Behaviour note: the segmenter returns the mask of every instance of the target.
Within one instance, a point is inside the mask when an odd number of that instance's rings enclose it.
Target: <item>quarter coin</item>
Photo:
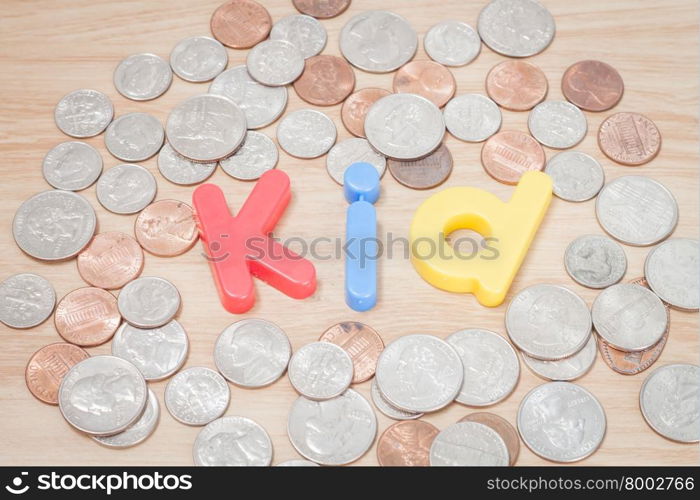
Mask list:
[[[279,155],[277,147],[273,141],[267,135],[253,131],[248,131],[244,142],[235,154],[219,161],[219,163],[224,171],[230,176],[240,180],[256,180],[265,172],[274,168],[278,161]]]
[[[553,361],[546,361],[533,358],[522,352],[523,360],[525,364],[532,372],[541,377],[548,380],[565,381],[571,381],[581,377],[587,373],[592,367],[595,361],[597,352],[595,338],[592,334],[585,346],[577,353],[567,358]]]
[[[195,465],[200,466],[268,466],[272,463],[273,449],[272,442],[264,428],[249,418],[238,416],[227,416],[213,421],[206,425],[199,433],[194,444],[193,456]]]
[[[678,309],[690,311],[697,311],[700,306],[700,269],[698,243],[698,239],[680,238],[673,238],[664,242],[652,250],[648,255],[645,262],[645,276],[650,288],[663,301]]]
[[[391,405],[380,392],[375,378],[371,383],[371,389],[370,391],[371,399],[375,407],[384,415],[394,420],[412,420],[420,418],[425,414],[418,412],[412,412],[399,409]]]
[[[91,436],[94,440],[103,445],[110,448],[125,448],[137,445],[145,440],[155,431],[160,417],[160,406],[157,397],[149,388],[148,393],[148,401],[145,409],[142,415],[136,422],[120,433],[108,436]]]

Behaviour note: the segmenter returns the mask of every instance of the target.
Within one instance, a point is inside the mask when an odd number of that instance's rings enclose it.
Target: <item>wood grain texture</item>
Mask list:
[[[152,52],[167,58],[174,45],[185,37],[209,33],[209,19],[220,0],[189,1],[4,0],[0,22],[0,194],[0,277],[23,271],[40,273],[53,283],[59,297],[83,285],[74,261],[52,264],[31,260],[16,247],[10,231],[13,214],[24,198],[49,188],[41,174],[41,159],[52,146],[67,139],[53,124],[53,107],[66,92],[85,87],[103,91],[114,101],[116,115],[145,110],[164,122],[170,109],[187,97],[207,91],[207,84],[191,84],[176,78],[168,92],[155,101],[136,103],[119,96],[112,84],[112,72],[121,59],[133,53]],[[693,0],[668,0],[661,3],[626,0],[571,1],[544,0],[557,22],[556,38],[545,52],[529,59],[543,69],[550,83],[549,98],[561,99],[560,80],[565,69],[578,59],[602,59],[617,68],[625,80],[625,96],[613,111],[639,111],[654,120],[664,137],[661,152],[652,163],[636,168],[615,165],[598,150],[595,131],[609,113],[586,113],[590,132],[578,148],[601,161],[608,180],[627,174],[645,175],[661,181],[675,194],[681,209],[675,236],[698,237],[698,5]],[[316,261],[319,291],[309,300],[295,301],[258,282],[258,301],[251,313],[236,318],[221,309],[200,245],[174,260],[147,256],[144,274],[166,277],[180,289],[184,304],[179,318],[190,335],[191,349],[186,366],[213,366],[212,349],[220,330],[240,317],[261,317],[277,323],[289,334],[294,350],[315,339],[330,325],[341,320],[360,320],[376,328],[387,342],[414,331],[443,337],[465,327],[484,327],[504,334],[503,318],[506,304],[492,309],[480,306],[472,296],[451,294],[432,288],[417,275],[399,250],[379,263],[379,304],[371,313],[353,313],[344,304],[342,262],[334,259]],[[179,424],[164,410],[156,433],[139,447],[109,451],[71,429],[55,408],[36,401],[24,385],[24,366],[34,350],[59,339],[51,320],[27,332],[0,327],[0,414],[4,430],[0,446],[0,464],[191,465],[191,447],[199,429]],[[626,378],[611,371],[599,357],[592,371],[578,381],[600,398],[609,419],[603,447],[582,463],[587,465],[698,464],[698,446],[673,443],[652,432],[638,410],[638,392],[646,374]],[[325,158],[303,161],[281,153],[278,167],[290,174],[294,197],[275,234],[283,238],[341,237],[347,205],[340,189],[325,173]],[[572,239],[586,233],[602,234],[594,214],[594,201],[576,204],[555,199],[509,295],[536,282],[562,284],[579,293],[590,305],[597,294],[570,281],[562,266],[563,251]],[[507,200],[514,188],[494,182],[479,165],[480,145],[463,143],[449,136],[445,140],[455,158],[455,169],[444,186],[425,192],[406,189],[387,174],[382,181],[383,194],[377,205],[381,231],[405,238],[413,211],[425,198],[444,187],[468,185],[486,189]],[[231,387],[232,399],[227,414],[251,417],[265,427],[274,442],[274,463],[298,457],[286,435],[286,414],[296,396],[286,377],[262,391]],[[386,0],[382,6],[406,17],[422,38],[429,27],[442,19],[455,18],[475,25],[482,2]],[[670,339],[658,364],[698,362],[698,315],[673,311]],[[479,57],[467,66],[453,69],[459,93],[483,92],[487,70],[504,59],[484,46]],[[489,409],[514,423],[518,405],[528,390],[543,382],[523,366],[518,388],[508,399]],[[356,0],[339,18],[322,21],[330,36],[324,53],[339,55],[338,33],[350,16],[377,6],[370,0]],[[94,186],[82,192],[98,211],[99,231],[119,230],[132,234],[135,217],[109,214],[96,202]],[[211,180],[222,186],[235,211],[254,184],[232,180],[219,169]],[[158,199],[174,198],[190,202],[192,188],[176,186],[162,179],[153,159],[141,163],[158,177]],[[425,419],[442,428],[475,410],[454,403]],[[630,264],[625,280],[641,276],[648,249],[624,246]],[[355,70],[358,89],[369,86],[391,89],[392,74],[377,75]],[[274,20],[296,12],[289,0],[263,0]],[[503,112],[503,129],[526,130],[527,113]],[[102,153],[106,169],[120,163],[105,150],[102,136],[87,140]],[[322,109],[337,123],[339,141],[350,136],[340,122],[340,105]],[[520,465],[548,464],[523,446]],[[247,51],[229,50],[229,67],[244,63]],[[290,87],[289,111],[306,107]],[[376,464],[375,446],[357,464]],[[161,400],[166,382],[150,384]],[[392,422],[378,413],[379,433]],[[109,344],[89,350],[91,354],[109,353]],[[369,382],[356,388],[369,398]],[[262,130],[273,138],[277,123]],[[332,245],[324,244],[318,250],[329,254]],[[427,58],[421,46],[415,59]]]

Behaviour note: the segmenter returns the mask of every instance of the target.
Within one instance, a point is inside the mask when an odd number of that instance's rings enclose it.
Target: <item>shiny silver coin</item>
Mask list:
[[[264,173],[269,170],[275,168],[279,158],[278,149],[274,142],[265,134],[253,131],[248,131],[244,141],[240,148],[233,155],[218,161],[225,173],[239,180],[256,180]]]
[[[290,441],[300,455],[319,464],[332,466],[348,464],[360,458],[371,448],[377,433],[377,420],[369,402],[356,391],[350,389],[336,398],[323,401],[316,401],[301,397],[297,398],[293,404],[288,417],[287,431]]]
[[[172,320],[179,310],[181,302],[180,295],[176,287],[170,282],[162,278],[150,276],[144,276],[131,281],[123,287],[118,296],[118,307],[123,319],[130,324],[139,328],[156,328],[164,325]]]
[[[155,430],[158,424],[160,416],[160,405],[155,394],[149,389],[146,407],[142,415],[136,422],[120,433],[108,436],[92,436],[93,439],[99,443],[110,448],[125,448],[137,445],[149,437]]]
[[[291,384],[301,395],[314,400],[327,400],[340,395],[349,387],[352,381],[354,367],[349,354],[342,348],[329,342],[311,342],[294,353],[289,363],[288,375]]]
[[[27,254],[37,259],[50,261],[67,259],[75,256],[85,248],[93,237],[96,226],[96,214],[89,202],[82,196],[72,192],[57,190],[50,190],[35,195],[23,202],[15,214],[12,229],[14,238],[18,246]]]
[[[302,460],[299,459],[295,460],[289,460],[280,463],[275,466],[286,467],[317,467],[320,465],[313,462],[306,460]]]
[[[439,147],[444,136],[445,130],[445,123],[441,110],[426,98],[411,93],[400,93],[386,96],[375,102],[367,113],[365,120],[365,131],[367,139],[374,149],[388,157],[400,160],[413,160],[426,156]]]
[[[522,353],[523,360],[526,366],[534,373],[544,379],[562,381],[571,381],[581,377],[587,373],[592,367],[595,361],[597,354],[597,346],[595,338],[592,334],[586,345],[577,353],[569,357],[560,360],[550,361],[539,360]]]
[[[174,73],[184,80],[192,82],[204,82],[212,80],[224,70],[228,63],[228,55],[224,46],[216,40],[207,36],[193,36],[180,41],[174,48],[170,55],[170,64]]]
[[[655,244],[669,236],[675,228],[678,220],[678,208],[676,200],[668,189],[658,182],[650,178],[639,176],[624,176],[611,181],[603,187],[596,200],[596,216],[601,227],[614,238],[626,244],[637,246],[647,246]]]
[[[289,154],[298,158],[308,159],[318,157],[328,152],[335,143],[337,135],[337,130],[332,120],[324,113],[311,109],[300,109],[286,115],[277,126],[277,141],[281,148]]]
[[[366,139],[358,138],[349,138],[334,145],[329,152],[326,161],[327,172],[334,181],[343,186],[345,172],[350,165],[357,162],[365,162],[374,166],[378,171],[380,178],[384,175],[386,168],[386,158],[382,155],[374,150]]]
[[[344,26],[340,34],[340,49],[342,54],[348,62],[360,69],[371,72],[382,73],[394,71],[412,59],[417,51],[418,39],[416,32],[404,18],[392,12],[377,10],[359,13],[350,19]]]
[[[595,329],[602,339],[613,347],[626,352],[635,352],[645,350],[657,343],[666,331],[668,320],[666,309],[657,295],[647,288],[634,284],[617,284],[603,290],[594,301],[592,308],[592,316]]]
[[[420,418],[425,414],[418,412],[412,412],[406,411],[396,408],[389,403],[381,393],[374,378],[371,383],[371,389],[370,393],[373,404],[381,413],[390,418],[396,420],[412,420]]]
[[[585,302],[576,294],[561,286],[545,284],[539,284],[526,288],[515,295],[508,306],[505,317],[505,324],[511,341],[521,350],[532,357],[543,360],[556,360],[572,356],[583,348],[590,338],[592,326],[591,315]]]
[[[85,189],[98,180],[103,168],[103,161],[99,152],[93,147],[86,143],[78,141],[72,141],[59,144],[50,150],[44,158],[42,168],[44,178],[53,188],[71,191],[79,191]]]
[[[238,416],[227,416],[213,421],[206,425],[199,433],[194,443],[193,452],[194,464],[198,466],[268,466],[272,463],[273,449],[272,442],[264,428],[249,418]]]
[[[325,47],[327,40],[326,28],[315,18],[307,15],[295,14],[284,17],[276,22],[270,32],[270,40],[283,40],[289,42],[299,50],[304,58],[308,58],[319,54]]]
[[[248,388],[257,388],[266,386],[278,380],[285,373],[291,354],[291,346],[288,338],[284,331],[273,323],[260,319],[245,319],[234,323],[224,329],[217,339],[214,350],[214,360],[218,369],[226,379],[240,386]]]
[[[602,442],[606,429],[606,417],[603,407],[594,395],[584,388],[573,383],[557,381],[543,384],[530,391],[523,399],[518,410],[517,421],[518,430],[523,441],[534,453],[550,461],[565,463],[584,459],[596,451]]]
[[[171,147],[169,143],[165,143],[158,154],[157,162],[160,173],[169,181],[175,184],[182,185],[194,185],[202,182],[211,176],[216,168],[218,162],[194,162],[180,155]]]
[[[113,213],[122,214],[131,214],[141,211],[152,202],[156,194],[157,184],[154,176],[146,168],[133,164],[121,164],[107,170],[99,179],[96,186],[96,196],[102,206]]]
[[[176,374],[167,384],[164,396],[166,407],[173,418],[186,425],[199,426],[205,425],[221,417],[228,407],[230,399],[230,390],[224,378],[215,371],[205,367],[191,367]]]
[[[690,311],[698,311],[700,304],[700,270],[698,240],[686,238],[673,238],[661,244],[649,253],[645,262],[645,276],[651,290],[665,302],[678,309]]]
[[[105,146],[111,154],[122,161],[131,162],[143,161],[155,155],[163,145],[165,134],[161,123],[152,115],[144,113],[129,113],[114,120],[109,126],[105,134]]]
[[[113,119],[114,109],[110,99],[104,94],[98,91],[87,89],[80,89],[72,92],[61,98],[54,111],[54,117],[57,127],[64,133],[72,137],[81,138],[93,137],[104,131]]]
[[[577,238],[569,244],[565,252],[564,261],[566,271],[573,280],[586,287],[596,289],[605,288],[619,282],[626,273],[627,265],[627,259],[623,247],[608,237],[600,235],[585,235]]]
[[[448,102],[443,111],[444,119],[447,130],[458,139],[469,142],[482,142],[490,137],[500,129],[502,121],[501,111],[497,104],[489,98],[480,94],[464,94],[453,98]]]
[[[552,179],[553,185],[553,193],[558,197],[566,201],[575,202],[586,201],[596,196],[603,187],[605,179],[604,171],[599,162],[588,154],[576,151],[563,151],[550,158],[546,164],[545,171]]]
[[[503,438],[493,429],[483,424],[475,422],[458,422],[447,427],[438,434],[433,441],[430,448],[430,466],[509,466],[509,453]]]
[[[435,61],[446,66],[462,66],[471,62],[479,55],[481,48],[481,40],[478,34],[471,26],[466,23],[454,20],[445,20],[431,27],[426,34],[424,40],[424,48],[429,57]]]
[[[528,119],[528,127],[530,132],[537,141],[546,146],[557,149],[564,149],[572,147],[579,143],[585,136],[587,131],[587,123],[584,113],[577,107],[567,101],[550,100],[539,103],[530,111]]]
[[[291,83],[300,77],[304,69],[304,57],[299,49],[290,42],[282,40],[266,40],[256,45],[249,51],[246,61],[246,66],[251,77],[260,83],[271,86],[283,86]]]
[[[115,71],[113,78],[114,85],[118,92],[125,97],[137,101],[141,101],[155,99],[167,91],[172,82],[172,71],[167,62],[157,55],[145,53],[130,56],[120,62]]]
[[[48,280],[35,274],[27,273],[21,273],[9,277],[0,282],[0,322],[12,328],[32,328],[44,322],[52,313],[56,304],[56,296],[54,288]]]
[[[148,393],[146,381],[136,367],[127,361],[113,356],[98,355],[90,357],[74,365],[65,375],[60,384],[58,398],[59,408],[66,421],[78,430],[94,435],[112,435],[123,431],[136,422],[144,412],[147,403]]]

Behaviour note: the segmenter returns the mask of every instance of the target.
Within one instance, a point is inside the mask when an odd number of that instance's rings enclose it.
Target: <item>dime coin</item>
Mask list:
[[[213,79],[223,71],[228,63],[228,55],[224,46],[218,41],[206,36],[195,36],[184,39],[177,44],[170,55],[170,63],[173,71],[182,79],[192,82],[205,82]]]
[[[385,157],[374,150],[366,139],[358,138],[351,138],[342,141],[333,146],[328,153],[326,164],[327,171],[331,178],[340,185],[344,185],[344,176],[345,172],[350,165],[359,162],[368,163],[374,166],[379,174],[380,178],[384,175],[386,168],[387,161]]]
[[[289,363],[288,376],[292,385],[299,393],[307,398],[315,400],[327,400],[340,395],[349,387],[353,379],[353,362],[348,353],[342,348],[329,342],[313,342],[304,346],[294,353]]]
[[[479,16],[477,26],[480,37],[489,48],[503,55],[513,57],[528,57],[541,52],[548,47],[554,37],[555,29],[554,19],[549,11],[536,0],[493,0],[483,8]]]
[[[658,154],[661,144],[661,136],[656,124],[642,114],[624,112],[611,115],[602,122],[598,132],[598,143],[602,152],[612,160],[624,165],[635,166],[644,164],[652,160]]]
[[[522,174],[528,171],[541,171],[545,164],[545,154],[540,144],[529,135],[519,131],[502,131],[490,137],[484,144],[481,153],[481,161],[486,172],[496,180],[505,184],[517,184]]]
[[[430,446],[440,430],[428,422],[419,420],[411,421],[397,422],[386,429],[379,438],[377,446],[377,458],[380,466],[413,466],[426,467],[430,465]]]
[[[565,72],[562,79],[562,91],[567,100],[584,110],[598,112],[607,110],[615,106],[623,96],[624,84],[622,78],[615,68],[603,62],[594,60],[584,60],[573,64]]]
[[[25,371],[25,381],[29,390],[36,398],[45,403],[54,405],[58,405],[58,389],[63,378],[73,365],[89,357],[88,353],[80,347],[68,343],[58,342],[43,347],[34,353],[27,364]]]
[[[350,356],[353,362],[354,371],[353,384],[364,382],[374,376],[377,361],[384,346],[382,339],[376,331],[367,325],[359,322],[347,321],[333,325],[322,334],[319,340],[333,343],[343,348]]]
[[[304,57],[298,48],[291,43],[283,40],[267,40],[258,44],[249,51],[246,61],[246,65],[250,76],[260,83],[271,86],[282,86],[293,82],[300,77],[304,69]]]
[[[172,83],[172,71],[167,62],[155,54],[144,53],[130,56],[121,61],[114,72],[113,81],[115,87],[120,94],[129,99],[137,101],[142,101],[154,99],[166,92]]]
[[[303,74],[294,83],[294,89],[302,99],[314,105],[325,106],[334,105],[344,101],[353,91],[355,84],[355,77],[352,67],[342,58],[330,55],[316,55],[306,60]]]
[[[608,237],[600,235],[585,235],[577,238],[569,244],[565,252],[564,261],[566,271],[573,280],[580,284],[589,288],[598,289],[605,288],[619,282],[623,277],[627,268],[627,259],[623,248],[617,243]]]
[[[181,301],[179,292],[173,284],[163,278],[148,276],[138,278],[128,283],[121,291],[118,297],[119,310],[125,320],[132,325],[141,328],[156,328],[170,322],[178,312]]]
[[[217,162],[194,162],[180,155],[166,142],[161,149],[158,155],[157,162],[160,173],[170,182],[180,185],[191,185],[201,183],[212,175],[217,166]]]
[[[650,288],[660,299],[676,308],[691,311],[697,311],[700,306],[700,269],[698,243],[698,239],[680,238],[673,238],[661,244],[649,253],[645,262],[645,274]]]
[[[430,446],[430,466],[509,466],[509,456],[506,444],[498,432],[483,424],[469,421],[452,424],[440,432],[434,439]]]
[[[84,287],[72,291],[62,298],[56,309],[54,319],[56,329],[60,336],[68,342],[81,346],[90,347],[102,344],[110,340],[121,323],[121,317],[117,305],[117,299],[109,292],[100,288],[90,287]]]
[[[213,421],[206,425],[199,433],[194,444],[193,457],[196,466],[268,466],[272,463],[273,449],[272,442],[264,428],[249,418],[238,416],[227,416]]]
[[[605,177],[603,169],[598,161],[585,153],[577,151],[565,151],[557,154],[549,159],[544,170],[552,179],[554,195],[566,201],[577,202],[586,201],[596,196],[604,185]]]
[[[447,130],[458,139],[470,142],[482,142],[500,130],[502,119],[500,109],[491,99],[479,94],[465,94],[453,98],[448,102],[443,111],[444,118]]]
[[[514,111],[527,111],[545,99],[548,89],[548,81],[540,68],[528,62],[515,60],[501,62],[493,67],[486,76],[486,90],[488,94],[496,103],[505,108]]]
[[[79,191],[85,189],[94,183],[102,173],[103,165],[102,157],[98,151],[87,143],[76,141],[72,141],[59,144],[50,150],[44,158],[42,168],[44,178],[53,188],[74,191]]]
[[[585,137],[587,129],[587,121],[580,109],[566,101],[551,100],[543,102],[534,107],[528,116],[528,127],[532,135],[543,145],[557,149],[564,149],[575,146]]]
[[[449,69],[442,65],[433,61],[412,61],[401,67],[394,76],[393,83],[393,90],[397,93],[409,93],[419,95],[429,100],[439,107],[443,106],[453,97],[456,90],[456,82],[452,74]]]
[[[581,377],[587,373],[592,367],[596,358],[597,349],[595,337],[592,334],[585,346],[577,353],[567,358],[553,361],[544,361],[533,358],[522,352],[523,361],[527,367],[535,374],[545,379],[563,381],[571,381]]]
[[[321,112],[311,109],[300,109],[286,115],[277,126],[277,142],[283,150],[292,156],[305,159],[316,158],[326,153],[336,141],[337,133],[334,123],[328,116]]]
[[[270,32],[272,25],[271,17],[265,7],[253,0],[230,0],[223,4],[213,13],[210,24],[211,31],[215,38],[228,47],[239,49],[249,48],[264,40]]]
[[[292,43],[301,53],[304,58],[315,56],[321,52],[325,46],[327,41],[327,34],[323,25],[313,17],[306,15],[301,15],[297,14],[287,16],[281,19],[274,24],[269,35],[271,40],[283,40]]]
[[[146,408],[141,416],[136,422],[120,433],[108,436],[92,436],[93,439],[99,443],[110,448],[125,448],[137,445],[149,437],[154,431],[157,426],[160,416],[160,406],[156,396],[149,388]]]
[[[198,238],[198,231],[192,208],[185,203],[175,200],[160,200],[146,207],[136,218],[134,230],[138,242],[148,252],[158,256],[171,257],[179,255],[187,251],[194,245]]]
[[[143,251],[139,245],[132,237],[120,232],[107,232],[96,235],[88,247],[78,255],[77,266],[79,273],[84,281],[92,286],[107,289],[115,289],[120,288],[130,281],[138,277],[143,269],[144,259]]]
[[[96,188],[96,196],[101,205],[108,210],[117,214],[132,214],[140,211],[153,201],[156,195],[157,183],[153,175],[144,167],[134,164],[121,164],[108,169],[98,180]]]
[[[298,11],[313,17],[323,19],[331,18],[339,15],[347,9],[351,2],[351,0],[293,0],[293,5]]]
[[[278,161],[279,155],[277,147],[273,141],[267,135],[253,131],[248,131],[244,142],[235,154],[219,161],[219,163],[224,171],[229,175],[240,180],[256,180],[265,172],[274,168]]]
[[[434,152],[423,158],[411,161],[402,161],[390,159],[387,162],[390,172],[395,179],[404,186],[414,189],[429,189],[437,186],[441,184],[448,178],[452,171],[453,163],[453,158],[447,146],[443,143]]]
[[[375,378],[371,383],[371,388],[370,393],[373,404],[380,412],[391,419],[403,421],[404,420],[411,420],[421,418],[424,414],[420,412],[412,412],[403,410],[396,408],[389,403],[381,393],[376,382]]]
[[[93,137],[104,131],[112,120],[114,112],[113,106],[109,98],[104,94],[98,91],[87,89],[72,91],[61,99],[55,108],[54,117],[57,127],[64,133],[72,137],[81,138]]]
[[[0,282],[0,322],[12,328],[32,328],[44,322],[52,313],[56,304],[56,295],[53,287],[49,281],[39,275],[28,273],[22,273],[11,276]]]
[[[454,20],[445,20],[431,27],[426,34],[424,40],[424,48],[429,57],[435,61],[446,66],[463,66],[473,61],[481,51],[481,39],[475,30],[466,23]]]
[[[508,451],[509,459],[509,465],[515,465],[520,451],[520,439],[517,430],[505,419],[495,414],[486,412],[475,412],[464,417],[458,422],[476,422],[485,425],[489,427],[498,433],[505,443]]]
[[[298,460],[288,460],[277,464],[276,466],[291,467],[319,467],[319,464],[306,460],[296,459]]]
[[[371,106],[379,99],[390,94],[388,90],[377,88],[364,88],[352,94],[345,99],[341,108],[341,119],[346,129],[353,135],[364,138],[365,137],[364,124],[366,115]]]
[[[143,113],[129,113],[116,119],[109,125],[105,134],[105,146],[111,154],[122,161],[131,162],[143,161],[155,155],[163,145],[165,135],[163,128],[158,119],[149,114]]]
[[[228,407],[230,398],[230,390],[224,378],[215,371],[205,367],[191,367],[176,374],[168,383],[165,390],[164,398],[166,407],[173,418],[187,425],[200,426],[205,425],[221,417]]]

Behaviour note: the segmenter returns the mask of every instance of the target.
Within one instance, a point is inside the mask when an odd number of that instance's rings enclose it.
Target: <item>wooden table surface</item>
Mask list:
[[[36,272],[51,280],[59,298],[83,284],[74,262],[44,263],[29,258],[15,245],[11,232],[12,216],[21,202],[33,194],[50,188],[41,176],[42,157],[53,145],[69,139],[53,125],[53,107],[63,95],[77,88],[96,88],[112,98],[117,116],[132,111],[150,112],[164,123],[170,109],[187,97],[207,91],[208,84],[190,84],[176,77],[165,95],[153,101],[138,103],[120,96],[112,85],[112,72],[121,59],[133,53],[151,52],[166,58],[177,41],[192,35],[209,35],[209,18],[221,0],[112,2],[99,0],[4,0],[0,22],[0,249],[1,279],[16,272]],[[617,67],[625,82],[625,96],[613,111],[587,114],[589,133],[577,148],[594,156],[603,164],[608,181],[627,174],[650,176],[666,185],[678,200],[681,215],[674,235],[698,238],[698,6],[693,0],[668,0],[659,3],[628,0],[569,1],[544,0],[556,21],[556,37],[546,52],[528,59],[543,68],[549,82],[550,99],[561,99],[560,78],[569,64],[582,59],[601,59]],[[179,318],[189,334],[191,347],[186,366],[214,366],[212,354],[215,339],[224,327],[245,316],[272,320],[286,331],[295,350],[316,339],[329,326],[342,320],[359,320],[376,328],[387,343],[400,336],[418,332],[444,337],[462,328],[481,327],[504,333],[504,310],[512,294],[535,283],[561,284],[581,295],[590,306],[597,292],[576,285],[565,273],[562,260],[565,247],[577,236],[588,233],[603,234],[594,216],[594,201],[573,204],[555,199],[504,304],[495,308],[481,307],[471,295],[450,294],[427,285],[401,255],[379,262],[379,304],[372,312],[354,313],[344,304],[342,259],[316,260],[319,288],[312,298],[296,302],[258,281],[256,306],[247,314],[236,317],[223,311],[199,244],[185,255],[171,259],[147,256],[143,274],[166,277],[178,287],[184,303]],[[192,443],[200,429],[177,423],[162,406],[165,381],[149,384],[161,400],[161,421],[153,436],[136,448],[108,450],[70,428],[56,408],[35,400],[24,385],[24,366],[35,349],[60,340],[50,319],[37,328],[23,331],[0,326],[0,416],[4,429],[0,447],[0,464],[191,465]],[[588,465],[698,464],[698,446],[673,443],[651,431],[638,409],[638,391],[647,373],[629,377],[612,372],[598,355],[594,368],[577,382],[597,395],[607,413],[607,432],[600,450],[580,463]],[[281,151],[278,167],[290,175],[294,197],[275,233],[280,237],[339,237],[343,234],[346,205],[341,190],[325,172],[325,157],[299,161]],[[514,188],[494,182],[479,165],[481,145],[464,143],[448,135],[445,140],[455,159],[455,170],[443,186],[424,192],[401,187],[388,173],[382,180],[382,196],[377,205],[380,231],[405,237],[414,210],[427,197],[445,187],[468,185],[488,190],[507,200]],[[596,144],[596,131],[606,115],[622,110],[641,112],[655,121],[663,137],[661,152],[653,162],[637,168],[620,166],[603,157]],[[285,376],[267,389],[249,390],[231,386],[231,404],[226,414],[250,417],[266,428],[274,444],[274,463],[298,457],[286,435],[287,413],[296,395]],[[442,19],[455,18],[474,25],[483,2],[386,0],[382,6],[404,16],[418,32],[421,44],[415,59],[426,59],[421,42],[428,28]],[[670,339],[657,365],[698,362],[698,314],[672,311]],[[483,92],[486,71],[505,58],[484,46],[475,62],[453,70],[460,93]],[[518,406],[526,392],[544,382],[522,365],[520,381],[511,397],[488,409],[514,423]],[[322,21],[328,32],[327,54],[339,54],[338,37],[342,25],[354,15],[377,5],[370,0],[354,0],[350,8],[338,18]],[[132,234],[135,217],[110,214],[96,202],[94,185],[82,192],[97,210],[100,231],[120,230]],[[222,186],[234,211],[240,206],[254,184],[233,180],[219,169],[210,180]],[[158,199],[176,198],[190,203],[192,188],[173,185],[158,174],[155,158],[141,163],[158,177]],[[424,418],[442,429],[475,409],[455,404]],[[641,276],[648,248],[624,247],[629,262],[626,280]],[[373,86],[391,89],[393,73],[377,75],[355,70],[358,88]],[[290,0],[263,0],[274,21],[296,12]],[[527,113],[503,111],[503,129],[526,130]],[[102,135],[86,140],[102,153],[106,169],[120,163],[105,150]],[[322,109],[336,122],[339,141],[351,136],[340,123],[340,105]],[[522,446],[519,465],[549,464]],[[247,51],[229,49],[229,67],[244,63]],[[308,107],[290,87],[288,111]],[[375,445],[357,464],[377,464]],[[379,434],[393,422],[377,412]],[[88,350],[92,354],[109,353],[110,344]],[[355,388],[368,398],[370,385],[368,381]],[[274,138],[277,122],[262,130]],[[320,250],[329,253],[331,245],[321,245]]]

